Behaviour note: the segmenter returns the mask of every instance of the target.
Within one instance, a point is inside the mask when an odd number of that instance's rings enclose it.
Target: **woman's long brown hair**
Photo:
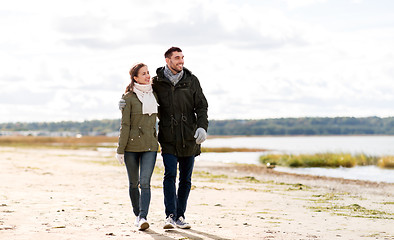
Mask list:
[[[134,65],[129,71],[130,76],[131,80],[130,84],[126,87],[125,93],[132,91],[134,83],[135,82],[134,77],[137,77],[138,75],[139,70],[143,67],[147,65],[144,64],[142,63],[138,63]]]

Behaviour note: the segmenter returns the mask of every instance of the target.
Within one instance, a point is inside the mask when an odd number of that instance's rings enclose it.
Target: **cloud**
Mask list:
[[[280,48],[286,45],[304,45],[308,43],[303,37],[301,32],[298,32],[297,27],[288,19],[277,11],[271,8],[261,7],[252,7],[247,5],[237,6],[228,3],[221,7],[201,6],[192,9],[185,22],[179,30],[175,27],[168,37],[173,36],[186,36],[190,39],[184,39],[190,42],[194,41],[199,44],[214,44],[219,43],[241,49],[246,48],[263,50]],[[159,25],[157,29],[167,29]],[[165,31],[160,35],[165,35]]]
[[[291,0],[284,0],[286,3],[289,9],[294,9],[298,8],[305,7],[321,3],[327,2],[329,0],[295,0],[297,1]]]
[[[302,32],[292,21],[276,10],[264,7],[256,9],[247,5],[239,7],[226,1],[220,1],[221,5],[210,2],[192,2],[188,4],[182,4],[183,8],[175,14],[165,8],[160,9],[154,8],[142,15],[138,12],[144,7],[139,5],[133,7],[138,17],[131,13],[130,18],[115,18],[104,15],[82,16],[71,16],[60,18],[56,21],[56,29],[62,36],[62,42],[71,47],[84,47],[94,49],[112,49],[126,47],[132,44],[151,44],[170,45],[174,41],[189,46],[220,44],[226,44],[237,48],[270,49],[278,48],[287,45],[304,45],[308,43]]]
[[[122,45],[121,43],[117,42],[105,41],[107,40],[91,37],[85,37],[87,38],[82,38],[64,39],[63,42],[67,45],[68,45],[72,47],[80,47],[80,46],[93,49],[105,49],[110,50],[119,47],[123,46]]]
[[[29,120],[54,120],[108,118],[118,117],[117,103],[129,80],[128,71],[133,62],[147,63],[153,76],[157,67],[164,65],[163,52],[172,45],[182,47],[185,55],[185,66],[198,76],[209,101],[209,118],[251,118],[295,116],[382,115],[392,115],[394,63],[394,42],[393,16],[389,10],[392,3],[388,1],[371,5],[366,2],[305,0],[301,1],[282,0],[278,2],[268,1],[193,0],[185,2],[180,0],[146,1],[137,1],[120,0],[115,4],[109,2],[88,0],[60,2],[37,0],[38,2],[21,1],[25,4],[9,2],[2,7],[0,24],[4,37],[0,39],[0,64],[2,68],[0,75],[0,121]]]
[[[78,35],[82,35],[82,36],[91,34],[95,34],[103,32],[108,22],[104,17],[93,16],[89,16],[83,15],[85,16],[71,16],[59,18],[57,21],[56,27],[58,31],[65,34]]]
[[[13,106],[17,105],[34,106],[39,106],[50,101],[53,97],[54,93],[48,92],[33,92],[29,90],[29,89],[25,87],[20,88],[13,91],[3,92],[0,95],[0,104],[8,105]]]
[[[0,85],[3,89],[4,88],[8,86],[8,83],[16,83],[20,82],[20,83],[24,81],[24,77],[19,75],[15,75],[17,74],[13,75],[4,75],[0,76],[0,80],[1,80]]]

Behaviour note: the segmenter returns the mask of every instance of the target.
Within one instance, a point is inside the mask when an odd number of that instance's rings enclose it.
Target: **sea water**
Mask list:
[[[203,143],[202,147],[220,147],[243,148],[254,148],[265,149],[268,151],[260,152],[243,152],[221,153],[203,153],[197,159],[197,161],[216,161],[228,163],[236,163],[259,164],[259,157],[264,154],[271,153],[294,154],[310,154],[330,152],[337,153],[347,153],[356,154],[361,153],[375,156],[394,155],[394,136],[323,136],[269,137],[242,137],[220,138],[212,138],[208,139]],[[278,171],[306,174],[353,179],[394,183],[394,170],[384,169],[374,166],[358,166],[351,168],[298,168],[276,167],[275,170]]]

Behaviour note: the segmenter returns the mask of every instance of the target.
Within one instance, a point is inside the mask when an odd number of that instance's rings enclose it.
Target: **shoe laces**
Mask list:
[[[184,224],[186,224],[185,220],[182,216],[178,218],[178,221]]]
[[[167,217],[168,220],[173,219],[173,216],[175,215],[171,214]]]

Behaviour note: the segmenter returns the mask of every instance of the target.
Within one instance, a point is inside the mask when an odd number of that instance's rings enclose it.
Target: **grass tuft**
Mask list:
[[[385,156],[381,158],[378,161],[377,165],[382,168],[385,168],[394,169],[394,156]]]
[[[330,167],[334,168],[339,167],[346,167],[348,168],[356,166],[377,165],[383,168],[394,168],[394,156],[388,156],[380,158],[375,156],[371,156],[364,154],[360,154],[354,155],[347,153],[331,153],[306,154],[292,155],[294,154],[269,154],[260,156],[259,163],[274,165],[292,167]]]

